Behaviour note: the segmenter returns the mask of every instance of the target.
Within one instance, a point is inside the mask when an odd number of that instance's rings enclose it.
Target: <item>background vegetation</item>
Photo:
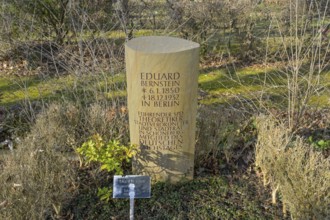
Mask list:
[[[181,37],[201,44],[195,167],[195,180],[174,185],[164,183],[154,183],[152,187],[152,199],[136,201],[136,219],[327,219],[330,215],[329,204],[330,180],[329,160],[330,144],[330,56],[329,51],[330,15],[330,0],[226,0],[194,1],[160,0],[0,0],[0,186],[0,219],[122,219],[127,217],[128,201],[108,198],[102,202],[98,196],[100,189],[111,186],[113,171],[100,170],[101,164],[96,162],[82,163],[85,158],[77,154],[76,150],[87,144],[91,137],[99,137],[106,143],[116,143],[118,149],[128,149],[129,144],[124,55],[124,43],[134,37],[153,35]],[[130,162],[122,162],[118,170],[130,174]],[[110,153],[108,148],[99,151]]]

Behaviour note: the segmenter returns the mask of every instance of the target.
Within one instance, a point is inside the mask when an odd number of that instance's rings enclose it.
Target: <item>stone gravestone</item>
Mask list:
[[[183,179],[193,179],[195,141],[197,101],[198,71],[199,63],[199,44],[189,41],[172,37],[149,36],[151,37],[142,37],[133,39],[126,43],[125,49],[127,78],[128,105],[131,143],[139,146],[140,150],[133,163],[133,170],[135,174],[148,175],[154,179],[160,181],[165,181],[176,182]]]

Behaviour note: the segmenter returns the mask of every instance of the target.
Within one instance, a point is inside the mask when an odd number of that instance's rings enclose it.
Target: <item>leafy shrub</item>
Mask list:
[[[329,209],[330,183],[330,161],[319,152],[315,152],[312,147],[305,143],[302,138],[292,136],[288,128],[284,125],[276,121],[270,117],[262,116],[257,118],[258,140],[256,147],[256,158],[255,162],[257,167],[261,169],[264,179],[264,184],[270,184],[273,190],[273,202],[276,202],[276,190],[280,192],[285,212],[287,207],[290,212],[293,219],[325,219],[330,213]]]
[[[101,170],[106,170],[109,172],[115,172],[116,174],[123,175],[125,170],[124,169],[124,163],[128,163],[132,157],[136,154],[137,148],[133,145],[128,146],[122,145],[116,140],[109,141],[108,143],[105,143],[101,136],[98,134],[92,136],[89,140],[83,143],[82,146],[77,148],[76,151],[83,157],[80,161],[81,167],[84,159],[88,164],[92,162],[97,162],[101,164]],[[98,195],[101,200],[109,201],[112,194],[112,189],[107,187],[98,188]]]
[[[311,135],[308,139],[308,140],[313,147],[320,150],[325,150],[330,149],[330,140],[322,140],[324,139],[317,140],[313,140],[313,138]]]
[[[118,141],[114,140],[105,143],[100,135],[98,134],[92,136],[89,140],[83,143],[82,146],[77,148],[76,151],[82,156],[86,159],[87,163],[93,162],[97,162],[101,163],[101,170],[106,170],[109,172],[115,171],[116,174],[123,175],[124,173],[123,166],[123,162],[129,162],[132,157],[136,154],[136,147],[132,145],[128,146],[121,145]]]

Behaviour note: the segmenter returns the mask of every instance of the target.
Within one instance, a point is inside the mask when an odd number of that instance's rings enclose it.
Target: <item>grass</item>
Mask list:
[[[202,71],[199,77],[199,88],[208,93],[200,102],[202,104],[214,104],[219,103],[221,104],[230,102],[234,98],[241,97],[245,99],[256,99],[260,98],[260,93],[264,96],[269,97],[270,101],[274,101],[276,99],[280,107],[284,107],[285,103],[287,83],[286,83],[285,74],[280,71],[277,67],[250,66],[246,67],[234,69],[232,68],[224,68],[216,70],[206,71]],[[330,94],[329,84],[330,80],[330,72],[326,72],[322,75],[321,86],[325,88],[319,93],[312,96],[309,104],[316,107],[328,107],[330,104],[329,98]]]
[[[97,75],[81,76],[67,75],[59,77],[52,77],[42,78],[35,76],[13,77],[15,76],[2,76],[0,79],[0,95],[1,93],[0,105],[5,106],[10,106],[26,100],[33,101],[51,101],[72,98],[72,93],[79,93],[88,91],[93,92],[96,90],[99,96],[105,96],[109,98],[123,97],[126,95],[125,88],[125,75],[123,74],[113,75],[109,74],[107,75]]]
[[[84,90],[97,91],[99,97],[105,97],[109,99],[118,98],[124,99],[127,95],[125,82],[127,77],[122,73],[117,75],[108,74],[81,76],[67,75],[59,77],[52,77],[42,78],[35,76],[16,77],[12,76],[2,76],[0,79],[0,93],[1,95],[0,104],[4,106],[9,106],[25,100],[36,101],[58,100],[63,98],[76,89],[78,93]],[[286,87],[285,76],[278,71],[276,67],[258,66],[247,66],[249,67],[237,68],[230,67],[213,70],[201,70],[198,81],[200,89],[208,94],[200,100],[200,104],[222,104],[230,102],[235,98],[240,97],[247,99],[252,99],[259,98],[261,93],[274,99],[278,98],[281,103],[281,97],[285,98],[284,88]],[[321,93],[314,95],[311,99],[309,104],[313,106],[326,107],[330,105],[329,94],[330,96],[330,71],[323,74],[321,82],[324,87]]]
[[[265,185],[270,185],[273,190],[273,203],[277,203],[276,195],[278,190],[285,209],[290,211],[292,219],[325,219],[329,214],[329,201],[327,201],[329,197],[330,164],[328,159],[321,153],[313,150],[311,146],[305,140],[298,136],[293,136],[285,124],[280,122],[275,118],[264,116],[256,117],[256,126],[258,130],[258,135],[255,153],[255,164],[262,172]],[[327,120],[327,115],[322,116]]]
[[[311,97],[309,104],[312,106],[317,107],[326,107],[330,106],[330,93],[328,92],[325,94],[324,94],[316,96],[315,95]]]
[[[0,80],[0,92],[2,96],[0,101],[1,105],[8,106],[18,103],[25,100],[35,101],[36,100],[42,100],[50,98],[56,98],[56,91],[63,89],[63,86],[69,86],[71,81],[70,76],[67,76],[59,78],[53,78],[43,79],[33,76],[29,77],[2,77]]]
[[[210,72],[206,72],[201,74],[199,78],[200,88],[205,91],[209,94],[206,98],[201,101],[202,104],[225,103],[238,96],[242,96],[245,98],[250,99],[257,98],[258,94],[259,93],[264,90],[264,85],[271,85],[275,81],[280,84],[284,84],[281,75],[277,73],[275,69],[268,67],[244,67],[246,68],[234,69],[222,69]],[[273,88],[269,87],[268,93],[272,93],[276,92],[277,88]]]
[[[135,219],[276,219],[276,217],[282,218],[280,210],[278,206],[271,207],[264,203],[268,199],[264,197],[265,194],[255,181],[245,176],[241,180],[237,179],[233,179],[219,175],[221,176],[198,177],[194,180],[187,182],[180,183],[175,185],[166,183],[157,183],[152,185],[152,195],[150,199],[135,199]],[[125,199],[111,199],[109,203],[101,202],[96,197],[96,192],[88,191],[82,191],[78,196],[71,201],[71,208],[69,213],[77,219],[123,219],[128,218],[129,210],[129,200]],[[112,184],[110,180],[109,185]]]

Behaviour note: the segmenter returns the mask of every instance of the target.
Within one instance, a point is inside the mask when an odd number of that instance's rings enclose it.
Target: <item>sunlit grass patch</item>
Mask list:
[[[123,90],[119,90],[115,91],[111,91],[106,93],[106,97],[110,99],[117,98],[125,98],[127,96],[127,92]]]
[[[91,99],[110,99],[119,98],[123,99],[127,96],[126,87],[126,75],[123,73],[118,74],[100,73],[101,74],[85,75],[81,76],[69,75],[58,77],[52,77],[42,78],[34,76],[24,77],[2,77],[0,80],[0,89],[1,97],[0,104],[7,106],[26,100],[32,101],[35,100],[41,100],[72,99],[82,95],[86,98]],[[278,100],[280,97],[285,98],[286,84],[286,79],[285,75],[273,67],[261,66],[251,66],[243,68],[223,68],[207,72],[202,72],[199,76],[198,82],[200,89],[208,94],[200,100],[200,103],[205,104],[227,103],[239,96],[248,99],[254,99],[259,98],[261,93],[265,97],[271,97],[272,102],[279,101],[283,104],[283,100]],[[325,89],[321,94],[317,94],[312,97],[309,104],[314,105],[329,106],[329,100],[330,72],[322,75],[321,82]]]
[[[330,105],[330,95],[328,91],[327,94],[317,95],[312,96],[309,103],[311,106],[322,107],[329,107]]]
[[[120,30],[113,30],[115,31],[106,32],[106,36],[110,38],[125,38],[126,36],[125,37],[125,32],[124,32]]]
[[[162,36],[167,35],[174,36],[178,36],[178,33],[176,32],[167,33],[166,31],[159,29],[151,30],[153,29],[141,29],[137,30],[134,30],[133,33],[133,37],[152,36]],[[121,30],[112,30],[114,31],[104,32],[99,35],[102,37],[114,39],[119,39],[119,38],[123,39],[126,38],[125,32]]]
[[[321,76],[321,91],[319,91],[312,96],[308,104],[317,107],[329,108],[330,106],[330,71],[326,72]]]
[[[209,94],[203,100],[199,101],[204,104],[223,103],[227,102],[234,98],[238,96],[243,97],[249,99],[254,99],[258,97],[261,92],[266,93],[270,96],[274,93],[277,93],[281,87],[286,85],[282,74],[278,72],[272,67],[259,67],[251,66],[253,67],[248,67],[236,69],[232,68],[225,68],[210,72],[200,74],[199,78],[199,82],[200,88]]]
[[[42,78],[34,76],[20,77],[2,77],[0,80],[0,93],[1,95],[0,104],[6,106],[12,105],[26,100],[31,101],[44,100],[42,101],[65,99],[63,100],[72,99],[76,99],[80,97],[94,99],[100,99],[105,97],[109,98],[124,97],[126,94],[126,84],[125,82],[126,78],[124,74],[119,74],[115,75],[109,74],[101,74],[97,75],[91,75],[81,76],[69,75],[58,77],[52,77]],[[92,100],[84,100],[88,102]]]
[[[71,76],[63,76],[59,78],[41,78],[34,76],[27,76],[25,77],[2,77],[0,81],[0,91],[2,95],[0,101],[1,105],[10,105],[26,100],[32,101],[33,100],[50,99],[56,97],[56,91],[62,89],[66,86],[69,86],[72,82]]]

